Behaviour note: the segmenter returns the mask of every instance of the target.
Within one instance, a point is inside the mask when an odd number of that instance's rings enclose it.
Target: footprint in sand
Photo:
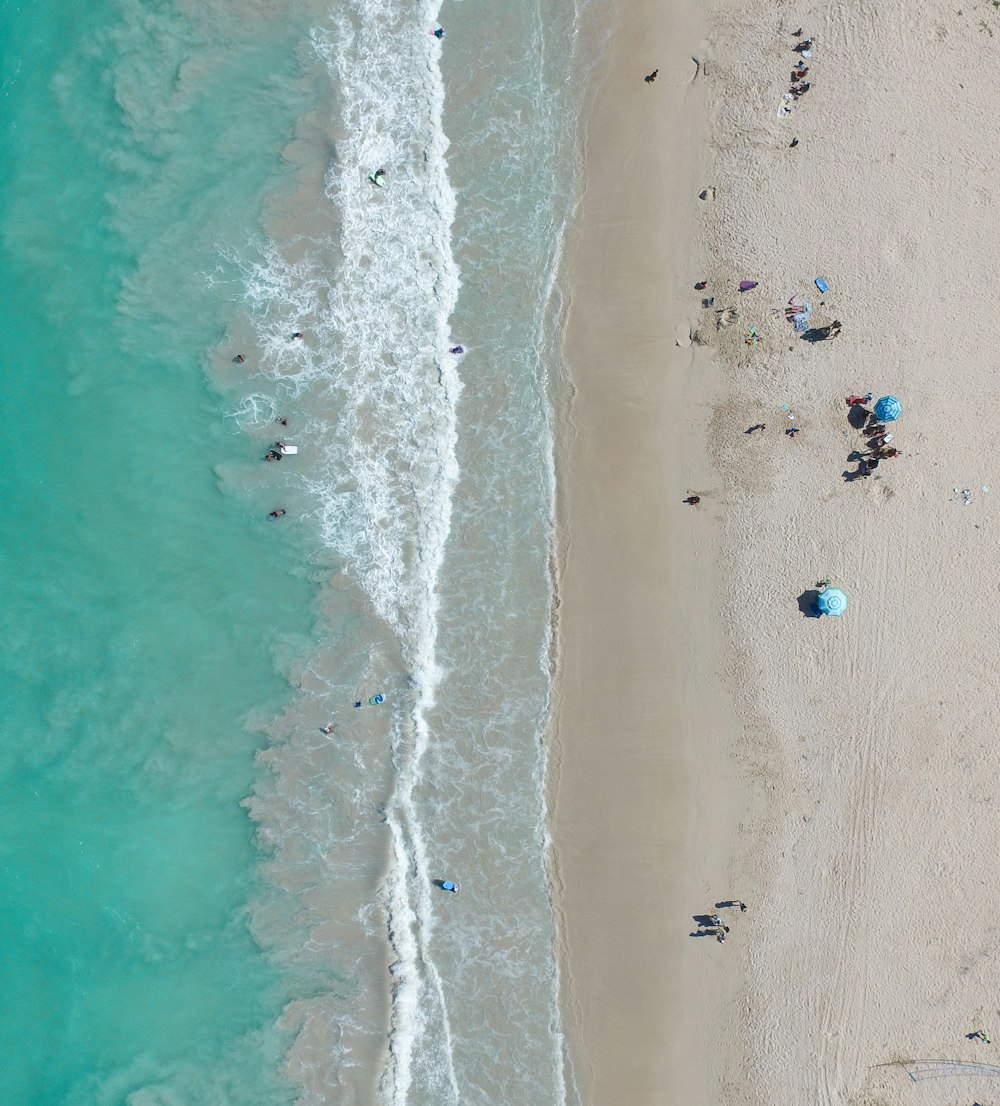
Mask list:
[[[709,74],[709,59],[703,55],[701,56],[692,56],[691,60],[694,67],[690,80],[693,84],[699,77],[708,78]],[[707,44],[703,43],[703,47]]]

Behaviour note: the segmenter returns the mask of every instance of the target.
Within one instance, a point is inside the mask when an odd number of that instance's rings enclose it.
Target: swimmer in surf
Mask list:
[[[285,509],[276,509],[269,513],[269,519],[277,519],[283,517],[286,513]]]

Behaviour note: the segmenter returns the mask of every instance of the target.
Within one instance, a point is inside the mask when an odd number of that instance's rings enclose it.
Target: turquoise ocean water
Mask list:
[[[543,799],[553,479],[548,389],[558,366],[558,253],[576,182],[572,53],[577,14],[572,3],[450,4],[226,0],[89,0],[86,5],[0,0],[4,159],[0,165],[0,367],[7,446],[0,517],[3,599],[0,875],[4,882],[0,1102],[30,1106],[274,1106],[285,1103],[561,1103],[571,1099],[557,1005]],[[300,449],[274,465],[261,459],[278,436]],[[440,891],[440,878],[460,880],[460,896]],[[386,188],[366,178],[384,168]]]

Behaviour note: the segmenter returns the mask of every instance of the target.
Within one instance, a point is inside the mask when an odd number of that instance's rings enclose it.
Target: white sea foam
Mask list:
[[[387,1106],[485,1102],[490,1066],[516,1053],[527,1036],[540,1038],[516,1075],[528,1099],[566,1101],[558,993],[544,893],[544,755],[541,748],[548,641],[532,674],[530,658],[516,671],[529,689],[506,680],[508,645],[479,652],[482,709],[462,716],[440,691],[464,680],[468,666],[468,640],[441,644],[442,590],[459,478],[457,408],[462,389],[448,325],[460,291],[451,238],[456,205],[446,166],[440,43],[431,35],[439,5],[347,0],[310,40],[336,91],[335,152],[323,181],[330,236],[312,238],[258,247],[255,262],[240,261],[249,312],[258,336],[249,394],[232,416],[245,431],[262,433],[296,396],[295,440],[306,443],[297,463],[273,475],[299,484],[326,547],[363,589],[375,613],[391,630],[407,675],[386,691],[392,774],[387,800],[359,748],[342,754],[354,770],[336,783],[336,805],[324,753],[300,738],[262,758],[285,767],[277,794],[265,794],[251,804],[264,841],[281,854],[272,874],[278,886],[321,894],[325,879],[363,878],[371,869],[342,850],[359,843],[377,802],[388,837],[388,863],[378,913],[364,906],[349,919],[363,935],[388,934],[393,951],[389,1051],[380,1091]],[[523,290],[532,320],[507,316],[498,323],[505,344],[509,330],[524,351],[525,406],[480,424],[492,472],[476,485],[477,493],[517,501],[502,470],[516,455],[519,480],[543,484],[542,498],[528,521],[514,513],[502,518],[507,543],[546,554],[545,511],[551,520],[554,481],[542,350],[556,347],[542,317],[553,296],[558,253],[530,262],[537,285]],[[475,811],[473,834],[492,862],[499,897],[514,888],[525,911],[498,901],[491,917],[452,914],[447,928],[435,929],[441,906],[430,877],[453,875],[432,866],[459,854],[466,827],[460,814],[427,828],[429,763],[450,782],[456,811]],[[516,574],[493,580],[489,567],[478,566],[470,601],[488,595],[489,610],[501,618],[524,599]],[[485,980],[510,980],[507,991],[494,996],[501,1017],[484,1026],[457,981],[477,969]],[[335,1061],[342,1073],[355,1064],[350,1034],[379,1037],[369,1022],[341,1013]],[[346,694],[323,669],[306,665],[294,679],[317,697]],[[531,151],[524,127],[499,118],[483,132],[491,140]],[[302,942],[302,962],[332,940],[317,905],[313,932]],[[312,999],[302,1006],[313,1033],[334,1008]],[[553,231],[542,199],[527,214],[537,219],[535,247]],[[366,681],[383,679],[391,665],[374,653],[365,663]],[[303,1070],[320,1061],[304,1045],[292,1051]],[[384,189],[367,180],[379,168],[386,172]],[[466,508],[464,524],[477,524],[475,505]],[[469,749],[482,751],[482,766],[470,762]],[[488,217],[488,200],[469,226]],[[533,585],[544,590],[544,569]],[[269,406],[264,391],[281,396]]]
[[[395,696],[391,735],[396,784],[383,814],[391,839],[391,861],[382,897],[394,956],[389,1068],[382,1079],[382,1095],[395,1106],[409,1102],[415,1051],[433,1050],[436,1069],[444,1074],[442,1102],[459,1102],[445,994],[433,957],[433,917],[427,856],[414,794],[430,738],[425,714],[433,705],[441,674],[436,658],[439,576],[451,523],[452,502],[459,475],[456,453],[456,407],[461,389],[455,358],[447,353],[449,320],[460,286],[449,237],[456,204],[446,173],[440,44],[430,33],[438,11],[435,3],[395,7],[355,0],[338,11],[332,33],[315,30],[311,41],[338,91],[340,141],[326,177],[326,197],[339,225],[336,243],[300,243],[292,262],[287,247],[266,249],[258,263],[244,267],[247,298],[257,330],[261,372],[282,381],[292,396],[308,387],[314,397],[325,395],[332,424],[323,459],[316,457],[302,479],[317,508],[325,543],[346,561],[379,615],[393,630],[410,677],[410,692]],[[247,399],[237,417],[245,425],[260,425],[261,404]],[[378,189],[366,179],[378,167],[386,171],[386,188]],[[333,255],[339,256],[335,273],[324,267]]]

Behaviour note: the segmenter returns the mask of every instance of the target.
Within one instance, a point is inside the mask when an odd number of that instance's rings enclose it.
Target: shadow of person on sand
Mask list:
[[[815,589],[808,589],[799,596],[797,601],[799,609],[804,617],[820,617],[820,612],[818,607],[819,591]]]
[[[689,933],[689,937],[717,937],[716,930],[713,929],[709,930],[700,930]]]
[[[831,335],[826,327],[822,328],[810,328],[801,333],[801,339],[811,343],[817,343],[828,339]]]

